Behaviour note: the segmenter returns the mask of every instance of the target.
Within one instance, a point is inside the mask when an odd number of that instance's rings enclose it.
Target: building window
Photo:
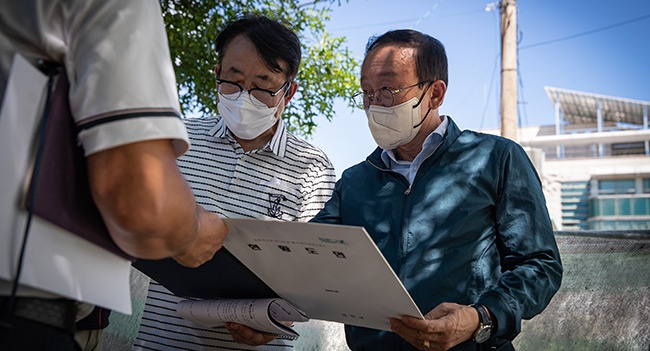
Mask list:
[[[617,211],[617,215],[622,216],[629,216],[632,214],[631,211],[631,203],[630,198],[619,198],[621,199],[617,199],[617,205],[616,203]]]
[[[611,145],[612,156],[636,155],[641,155],[645,154],[645,144],[642,142],[638,142],[636,143],[615,143]]]
[[[589,198],[588,202],[588,228],[595,230],[621,230],[650,229],[650,178],[619,179],[593,179],[591,184],[597,188],[595,190],[592,186],[592,194]]]
[[[635,187],[635,179],[620,179],[618,180],[598,180],[598,191],[599,195],[625,194],[632,194],[636,192]]]
[[[646,230],[650,228],[650,220],[643,221],[643,220],[632,221],[632,229],[635,230]]]
[[[589,229],[594,230],[602,230],[606,231],[615,230],[647,230],[650,226],[650,220],[621,220],[617,221],[605,220],[599,220],[595,221],[591,221],[590,224]]]
[[[632,207],[633,215],[645,215],[650,214],[650,198],[633,198],[632,201]]]
[[[601,230],[615,230],[616,228],[616,222],[614,221],[602,221],[601,224]]]
[[[588,205],[589,211],[589,217],[595,217],[600,216],[600,203],[597,199],[593,199],[589,201],[589,207]]]
[[[589,209],[588,213],[589,217],[600,217],[615,216],[619,217],[624,216],[646,216],[650,215],[650,198],[594,198],[589,200]]]
[[[615,199],[602,199],[601,201],[600,199],[601,205],[601,211],[600,216],[616,216]]]

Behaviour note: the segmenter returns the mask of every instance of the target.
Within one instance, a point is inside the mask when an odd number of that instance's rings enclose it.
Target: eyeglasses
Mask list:
[[[243,91],[247,91],[250,96],[255,98],[250,100],[256,105],[260,107],[268,107],[274,105],[274,98],[284,90],[288,88],[290,81],[286,81],[277,91],[273,91],[259,88],[252,88],[248,90],[245,89],[237,83],[217,78],[218,92],[222,98],[230,100],[237,100],[241,95]]]
[[[394,89],[388,87],[384,87],[373,92],[361,92],[355,93],[352,97],[355,103],[358,107],[366,109],[372,102],[388,107],[393,106],[395,95],[396,94],[411,88],[430,82],[431,81],[422,81],[415,84],[405,87]]]

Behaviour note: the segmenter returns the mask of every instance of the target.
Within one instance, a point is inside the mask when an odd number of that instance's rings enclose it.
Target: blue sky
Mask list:
[[[613,1],[591,0],[519,0],[517,17],[519,37],[519,119],[522,126],[554,124],[554,109],[544,90],[546,86],[638,100],[650,101],[650,0],[625,0]],[[468,0],[351,0],[333,9],[326,28],[333,35],[346,37],[348,47],[358,59],[362,60],[367,37],[380,34],[392,29],[406,28],[419,30],[439,39],[445,46],[449,60],[449,84],[446,99],[439,112],[452,117],[462,129],[499,128],[500,53],[499,10],[485,11],[490,1]],[[353,111],[342,103],[335,105],[336,115],[332,121],[317,120],[318,126],[310,142],[324,150],[333,162],[339,176],[344,169],[363,160],[375,147],[362,110]]]

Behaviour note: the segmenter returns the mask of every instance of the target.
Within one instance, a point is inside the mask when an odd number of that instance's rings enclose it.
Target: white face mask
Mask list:
[[[260,107],[254,104],[251,99],[256,99],[248,93],[242,92],[238,99],[228,99],[229,95],[222,95],[218,103],[218,110],[226,125],[231,132],[236,136],[245,140],[251,140],[256,138],[269,129],[277,122],[276,113],[281,100],[275,107]],[[257,101],[258,105],[263,103]]]
[[[385,150],[392,150],[411,141],[419,131],[424,119],[421,117],[420,106],[418,98],[414,97],[413,98],[401,104],[389,107],[373,105],[365,110],[370,130],[378,146]],[[413,108],[417,103],[417,107]]]

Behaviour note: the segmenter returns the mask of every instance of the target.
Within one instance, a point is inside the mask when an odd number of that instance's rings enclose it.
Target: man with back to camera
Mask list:
[[[361,226],[366,229],[425,316],[423,320],[407,316],[390,320],[392,332],[349,326],[345,327],[348,346],[353,350],[513,350],[512,341],[519,332],[521,320],[530,318],[542,312],[559,288],[563,271],[539,178],[524,150],[512,140],[466,130],[462,132],[450,117],[438,114],[447,90],[447,58],[443,45],[433,37],[413,30],[394,30],[370,40],[362,66],[360,82],[363,90],[354,97],[365,110],[370,130],[379,147],[364,161],[345,170],[335,186],[333,197],[312,221],[317,222]]]
[[[196,267],[210,259],[223,243],[227,230],[222,220],[195,203],[191,190],[179,171],[175,161],[189,146],[186,130],[181,120],[174,75],[159,4],[156,0],[77,1],[3,0],[0,13],[0,96],[4,96],[9,71],[15,53],[20,53],[33,65],[40,60],[51,61],[63,65],[70,83],[69,98],[72,113],[80,132],[78,136],[87,157],[89,181],[93,198],[115,243],[128,254],[140,258],[154,259],[172,257],[185,266]],[[0,328],[0,344],[4,350],[79,350],[74,340],[74,323],[91,310],[87,308],[80,309],[77,302],[37,288],[19,285],[16,294],[12,292],[13,282],[0,279],[0,307],[10,312]],[[22,235],[3,231],[2,235]]]

